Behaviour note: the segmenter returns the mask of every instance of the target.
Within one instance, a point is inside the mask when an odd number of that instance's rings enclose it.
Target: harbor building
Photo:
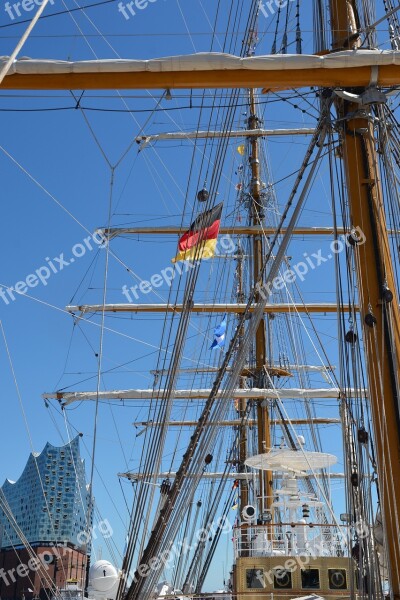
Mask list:
[[[16,482],[6,480],[0,490],[0,597],[4,600],[38,597],[43,598],[51,597],[51,590],[54,585],[60,589],[72,583],[84,587],[90,551],[87,517],[90,498],[90,492],[86,480],[84,460],[80,456],[80,437],[76,436],[70,443],[57,448],[48,442],[41,453],[31,453],[22,474]],[[29,562],[35,554],[40,562]]]

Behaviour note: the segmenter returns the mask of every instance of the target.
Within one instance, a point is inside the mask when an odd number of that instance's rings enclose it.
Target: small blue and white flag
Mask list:
[[[214,340],[212,344],[210,349],[221,348],[223,348],[225,344],[225,336],[227,323],[226,322],[226,316],[224,316],[224,318],[220,325],[214,329]]]

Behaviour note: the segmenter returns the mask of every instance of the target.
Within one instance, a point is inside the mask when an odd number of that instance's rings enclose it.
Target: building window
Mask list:
[[[281,569],[274,570],[274,589],[292,589],[292,572]]]
[[[247,589],[262,589],[265,587],[264,578],[264,569],[246,569],[246,585]]]
[[[301,570],[301,574],[302,586],[303,589],[320,589],[319,569],[314,569],[310,568],[310,569]]]
[[[329,589],[333,590],[338,589],[343,590],[347,589],[347,574],[345,569],[328,569]]]

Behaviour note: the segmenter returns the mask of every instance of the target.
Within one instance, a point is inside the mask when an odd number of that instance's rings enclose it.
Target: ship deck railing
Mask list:
[[[339,532],[336,524],[306,523],[270,523],[262,525],[242,525],[234,527],[233,538],[235,558],[243,556],[253,557],[268,556],[292,556],[305,555],[318,557],[323,556],[343,556],[347,554],[345,540],[341,539],[343,535]]]

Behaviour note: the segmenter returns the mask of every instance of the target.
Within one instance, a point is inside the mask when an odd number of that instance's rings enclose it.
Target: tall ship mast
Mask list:
[[[235,20],[230,12],[222,51],[146,60],[101,60],[74,62],[32,60],[3,61],[3,90],[161,90],[163,108],[182,89],[200,93],[196,124],[191,131],[161,131],[145,122],[117,163],[110,163],[110,199],[108,221],[96,231],[106,258],[101,298],[93,302],[71,302],[66,308],[77,326],[95,322],[100,331],[96,384],[91,390],[75,384],[44,394],[45,402],[61,406],[65,415],[79,401],[95,405],[94,462],[98,414],[103,403],[135,411],[136,440],[134,466],[118,474],[132,492],[125,550],[107,589],[92,581],[88,592],[97,600],[157,600],[164,598],[241,600],[313,598],[400,599],[400,323],[398,255],[400,246],[399,155],[400,126],[396,118],[400,80],[400,10],[392,1],[314,0],[307,16],[313,28],[313,48],[305,54],[300,2],[237,1]],[[174,224],[115,224],[113,196],[119,166],[134,147],[143,162],[174,142],[192,156],[168,168],[187,170],[187,186],[178,205],[168,187],[162,192],[180,208]],[[147,342],[156,352],[148,387],[109,388],[103,384],[103,356],[112,317],[139,329],[157,318],[161,329]],[[119,258],[123,242],[141,252],[149,238],[154,243],[179,239],[171,257],[160,256],[148,281],[137,275],[128,259]],[[110,292],[110,260],[116,260],[133,281],[120,287],[125,301]],[[260,20],[268,16],[274,25],[268,52],[260,32]],[[230,563],[218,592],[208,588],[223,561]],[[278,124],[283,105],[290,116],[289,127]],[[386,27],[385,50],[380,49],[379,27]],[[308,211],[323,223],[311,224]]]

